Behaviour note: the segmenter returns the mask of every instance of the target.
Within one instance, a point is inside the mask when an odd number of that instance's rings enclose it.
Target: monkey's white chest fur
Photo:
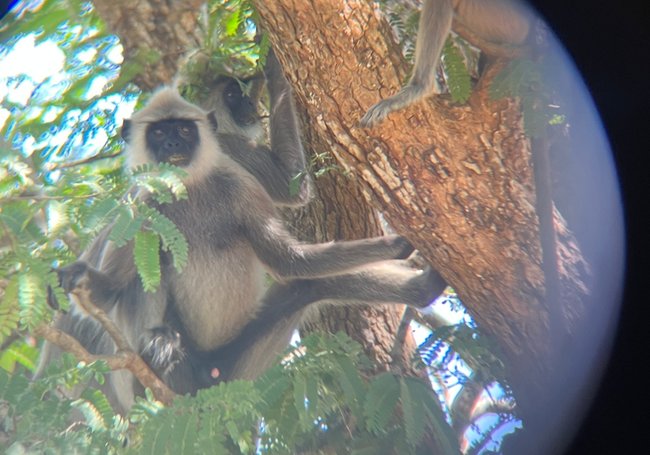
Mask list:
[[[185,327],[189,329],[192,338],[200,349],[211,350],[223,344],[237,334],[258,308],[261,296],[265,292],[263,267],[252,252],[248,246],[235,250],[225,250],[217,260],[209,254],[204,255],[198,252],[190,260],[181,275],[183,279],[173,280],[172,284],[179,315]]]
[[[168,267],[170,296],[183,325],[196,345],[202,350],[211,350],[222,345],[236,335],[257,310],[264,291],[264,269],[244,233],[243,221],[237,217],[238,206],[252,205],[240,200],[247,188],[253,188],[260,192],[259,184],[238,166],[232,164],[231,168],[216,171],[202,183],[188,186],[188,199],[160,207],[161,211],[174,221],[186,237],[189,247],[187,264],[180,274]],[[257,196],[258,200],[264,200],[264,196]],[[270,206],[270,201],[264,201]]]

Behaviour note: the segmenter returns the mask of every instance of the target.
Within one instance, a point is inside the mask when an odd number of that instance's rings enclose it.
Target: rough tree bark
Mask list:
[[[406,236],[457,291],[481,329],[498,341],[509,367],[512,385],[524,414],[533,415],[538,404],[547,398],[553,379],[554,357],[551,348],[549,328],[548,313],[543,302],[544,288],[529,141],[522,130],[522,118],[515,100],[489,100],[487,87],[500,65],[491,66],[465,106],[454,105],[445,97],[435,97],[392,116],[370,132],[357,127],[358,121],[368,107],[382,97],[395,93],[406,79],[406,67],[399,48],[391,41],[389,25],[379,19],[369,2],[350,0],[280,0],[272,2],[255,1],[262,21],[302,104],[312,120],[311,129],[331,150],[337,161],[355,176],[367,198],[381,210],[390,224],[400,233]],[[558,255],[562,286],[562,310],[570,328],[583,316],[586,291],[580,271],[586,266],[561,217],[556,213],[555,225],[559,235]]]
[[[169,83],[177,73],[181,59],[188,49],[196,46],[200,39],[199,30],[197,26],[199,7],[205,3],[203,0],[191,0],[179,2],[172,2],[165,0],[130,1],[126,0],[94,0],[93,3],[97,12],[107,24],[110,30],[118,36],[123,47],[124,62],[140,62],[143,66],[142,71],[134,78],[134,83],[144,91],[150,91],[161,85]]]

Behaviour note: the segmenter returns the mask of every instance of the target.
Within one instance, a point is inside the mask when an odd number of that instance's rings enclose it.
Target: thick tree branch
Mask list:
[[[511,369],[512,382],[522,406],[534,414],[538,397],[547,395],[553,374],[551,336],[548,312],[544,304],[544,281],[531,158],[530,144],[523,130],[521,109],[515,99],[492,100],[489,95],[489,81],[504,67],[501,62],[489,66],[466,105],[456,105],[444,96],[437,96],[392,115],[375,129],[363,130],[357,126],[362,114],[379,99],[396,93],[406,79],[407,68],[398,46],[390,40],[392,33],[367,2],[351,0],[279,0],[275,2],[255,2],[263,23],[300,101],[312,121],[308,126],[321,143],[327,144],[340,165],[356,179],[366,196],[384,215],[394,230],[406,236],[453,287],[484,332],[497,339]],[[563,312],[575,321],[584,315],[584,262],[573,241],[558,234]],[[555,224],[559,232],[569,233],[562,219],[555,214]]]

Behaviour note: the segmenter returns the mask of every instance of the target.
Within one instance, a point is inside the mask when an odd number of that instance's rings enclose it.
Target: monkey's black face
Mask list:
[[[225,85],[223,93],[223,99],[233,119],[239,126],[244,127],[254,124],[259,120],[258,113],[255,104],[251,98],[243,93],[237,80],[229,78]]]
[[[185,119],[166,119],[151,123],[147,126],[146,133],[146,142],[148,150],[152,153],[156,161],[169,163],[181,167],[189,165],[193,158],[198,148],[199,140],[198,129],[194,121]]]

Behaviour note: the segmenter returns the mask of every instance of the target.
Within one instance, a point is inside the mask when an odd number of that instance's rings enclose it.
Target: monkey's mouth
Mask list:
[[[187,155],[177,153],[170,155],[166,160],[168,163],[177,166],[181,167],[182,166],[187,166],[189,163],[190,159]]]

